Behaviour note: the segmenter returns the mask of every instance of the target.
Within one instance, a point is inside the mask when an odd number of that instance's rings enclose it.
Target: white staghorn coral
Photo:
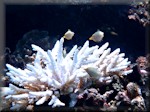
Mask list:
[[[111,75],[117,73],[121,75],[125,75],[133,71],[131,70],[124,70],[130,63],[127,58],[124,59],[125,54],[123,53],[119,54],[120,50],[119,48],[110,53],[111,49],[106,47],[110,44],[107,42],[99,48],[98,46],[89,47],[89,41],[86,41],[82,48],[78,49],[76,44],[66,56],[63,55],[63,46],[64,38],[59,39],[52,50],[45,51],[40,47],[33,44],[31,45],[33,50],[36,51],[35,58],[33,62],[26,65],[26,68],[23,70],[19,68],[16,68],[9,64],[5,64],[9,71],[5,74],[10,77],[11,84],[9,84],[8,90],[6,86],[5,88],[6,92],[2,96],[4,100],[10,104],[10,108],[14,109],[23,106],[27,107],[34,104],[38,105],[42,104],[50,99],[48,105],[52,105],[52,107],[61,106],[65,106],[65,104],[58,99],[60,95],[68,94],[74,92],[78,89],[81,82],[81,78],[86,80],[90,76],[91,76],[96,74],[89,74],[92,72],[87,72],[87,68],[91,67],[95,68],[97,74],[96,78],[101,82],[108,80],[109,84],[111,81]],[[59,90],[60,92],[56,91]]]

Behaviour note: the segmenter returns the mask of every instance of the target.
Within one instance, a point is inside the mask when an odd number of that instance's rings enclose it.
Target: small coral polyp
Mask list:
[[[22,108],[29,109],[33,104],[40,105],[47,101],[51,101],[47,104],[53,107],[65,106],[65,103],[59,100],[60,95],[64,95],[79,92],[83,88],[82,83],[88,83],[88,79],[94,78],[98,81],[102,83],[107,82],[108,85],[112,80],[112,75],[120,75],[118,76],[126,75],[132,72],[132,69],[126,70],[126,69],[130,63],[127,58],[124,58],[125,54],[120,52],[119,48],[111,52],[111,48],[108,48],[109,44],[107,41],[102,47],[97,46],[89,47],[89,41],[85,42],[82,48],[79,49],[76,44],[64,57],[64,50],[63,48],[64,38],[59,39],[53,47],[53,49],[45,51],[38,46],[32,44],[32,49],[36,52],[34,61],[30,63],[26,64],[25,69],[16,68],[9,64],[5,64],[8,70],[6,74],[10,78],[10,82],[9,87],[2,87],[2,99],[4,104],[4,108],[8,108],[11,110],[16,110]]]

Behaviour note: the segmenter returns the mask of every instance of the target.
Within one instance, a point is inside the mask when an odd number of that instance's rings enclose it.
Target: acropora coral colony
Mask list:
[[[70,52],[66,53],[64,51],[63,44],[66,38],[62,38],[55,43],[53,49],[45,51],[40,47],[36,45],[32,44],[32,50],[35,52],[31,55],[35,59],[31,62],[26,64],[24,69],[17,68],[7,63],[6,65],[7,69],[6,76],[9,77],[9,87],[2,87],[2,110],[8,109],[9,110],[18,110],[22,108],[26,110],[32,110],[35,105],[41,105],[48,101],[48,105],[53,108],[67,105],[59,99],[61,95],[66,95],[70,94],[71,100],[69,106],[74,108],[76,99],[80,99],[84,98],[84,94],[89,94],[88,98],[92,97],[92,94],[96,96],[95,102],[99,100],[103,101],[104,105],[101,107],[107,107],[111,108],[114,107],[113,110],[118,104],[112,103],[107,101],[107,97],[115,91],[111,90],[107,91],[103,94],[101,94],[94,88],[90,88],[86,85],[91,85],[94,83],[98,84],[99,86],[108,85],[112,82],[114,76],[121,78],[123,78],[129,74],[133,72],[132,68],[128,69],[131,64],[131,62],[125,57],[125,53],[120,53],[120,47],[113,51],[108,47],[109,43],[107,42],[100,47],[96,45],[89,48],[89,42],[88,40],[84,43],[83,47],[79,47],[76,45],[74,45]],[[117,102],[121,98],[131,103],[136,102],[135,99],[139,96],[138,100],[142,101],[143,104],[141,104],[145,110],[144,104],[145,105],[141,95],[139,87],[135,83],[131,82],[127,85],[127,89],[120,90],[115,98]],[[74,94],[78,97],[73,97]]]

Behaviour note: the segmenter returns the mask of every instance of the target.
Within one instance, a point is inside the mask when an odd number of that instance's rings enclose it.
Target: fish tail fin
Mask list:
[[[64,34],[63,38],[66,38]]]
[[[94,39],[93,38],[92,35],[89,39],[90,40]]]

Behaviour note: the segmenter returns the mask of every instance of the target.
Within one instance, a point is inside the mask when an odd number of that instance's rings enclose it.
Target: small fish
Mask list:
[[[69,28],[68,30],[64,35],[63,37],[68,40],[71,40],[74,35],[74,31],[73,33]]]
[[[91,67],[87,67],[89,68],[85,68],[85,70],[89,75],[91,78],[100,79],[98,78],[102,75],[98,72],[97,68]]]
[[[104,32],[103,32],[99,30],[93,34],[89,39],[89,40],[93,40],[94,42],[98,42],[102,41],[102,40],[104,36]]]
[[[119,36],[117,35],[119,34],[113,31],[111,31],[110,34],[115,36]]]

